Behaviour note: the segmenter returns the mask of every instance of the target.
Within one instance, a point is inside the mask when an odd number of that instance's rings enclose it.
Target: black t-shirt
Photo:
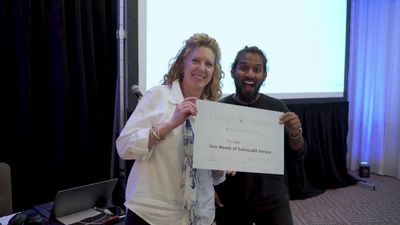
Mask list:
[[[219,100],[221,101],[218,102],[225,103],[244,106],[245,106],[262,109],[277,111],[282,112],[286,112],[290,111],[286,105],[285,104],[285,103],[278,99],[274,98],[271,97],[261,93],[259,99],[255,102],[251,104],[247,105],[244,105],[239,102],[235,101],[233,97],[233,94],[230,95],[225,97]]]
[[[253,173],[237,172],[235,176],[227,175],[226,181],[221,184],[216,186],[215,188],[223,204],[227,207],[231,206],[240,207],[247,210],[257,211],[261,211],[277,207],[284,204],[288,204],[289,199],[285,182],[285,177],[281,175]],[[276,111],[285,112],[289,111],[288,107],[280,100],[261,94],[258,100],[252,104],[248,105],[244,105],[234,100],[232,94],[220,100],[220,102],[224,103]],[[285,155],[290,152],[290,154],[302,155],[303,149],[299,151],[292,151],[287,143],[287,132],[285,132]]]

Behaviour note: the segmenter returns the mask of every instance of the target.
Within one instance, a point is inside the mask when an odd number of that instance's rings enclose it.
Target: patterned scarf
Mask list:
[[[185,125],[183,129],[183,139],[185,155],[184,161],[183,172],[183,179],[184,185],[183,183],[184,193],[184,203],[183,208],[189,211],[189,225],[196,225],[200,218],[196,215],[197,205],[197,193],[198,181],[197,170],[193,168],[193,145],[194,135],[190,121],[187,118]]]

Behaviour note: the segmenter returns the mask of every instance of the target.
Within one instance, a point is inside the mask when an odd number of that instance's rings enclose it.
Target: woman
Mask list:
[[[191,128],[194,121],[193,117],[197,115],[196,99],[202,99],[217,101],[221,95],[220,79],[224,76],[220,64],[221,56],[220,49],[216,40],[205,34],[195,34],[189,38],[173,60],[168,72],[164,77],[164,84],[150,88],[143,97],[130,117],[116,142],[119,155],[123,159],[136,159],[129,176],[126,191],[127,225],[135,225],[154,224],[158,225],[195,224],[209,225],[213,222],[215,213],[213,185],[220,183],[225,179],[225,173],[221,171],[215,171],[196,169],[192,169],[193,135]]]

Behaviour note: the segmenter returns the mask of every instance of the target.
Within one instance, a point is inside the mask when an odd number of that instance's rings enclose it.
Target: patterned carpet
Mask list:
[[[302,200],[294,200],[290,202],[293,215],[294,224],[297,225],[393,225],[400,224],[400,180],[392,177],[371,174],[370,178],[362,178],[367,182],[375,186],[375,191],[371,186],[359,184],[343,188],[327,190],[322,194],[315,197]],[[354,171],[349,173],[358,179],[358,176]]]

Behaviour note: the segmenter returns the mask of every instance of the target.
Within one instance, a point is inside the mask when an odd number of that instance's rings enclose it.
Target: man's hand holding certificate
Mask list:
[[[279,117],[284,113],[273,111],[207,101],[197,100],[196,104],[198,109],[198,114],[195,120],[194,127],[195,136],[194,141],[194,146],[193,167],[196,168],[222,170],[229,170],[260,173],[280,174],[284,174],[284,125],[279,123]]]

